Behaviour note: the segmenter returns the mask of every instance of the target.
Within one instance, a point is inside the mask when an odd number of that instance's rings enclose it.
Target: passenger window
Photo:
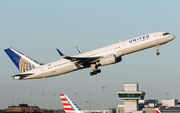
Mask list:
[[[164,33],[163,36],[169,35],[171,33]]]

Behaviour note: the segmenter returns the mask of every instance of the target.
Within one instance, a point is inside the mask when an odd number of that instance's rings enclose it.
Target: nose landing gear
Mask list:
[[[157,51],[156,55],[160,55],[160,54],[159,51],[158,53],[159,49],[158,47],[161,45],[157,45],[156,47],[156,51]]]
[[[156,55],[160,55],[159,51],[158,53],[157,51]]]

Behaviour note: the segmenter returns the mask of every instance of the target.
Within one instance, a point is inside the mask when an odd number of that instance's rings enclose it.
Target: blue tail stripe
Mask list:
[[[70,97],[66,96],[69,98],[72,102],[76,108],[80,111],[82,110],[76,105],[74,101],[71,100],[73,99],[70,99]],[[73,110],[75,110],[75,109],[71,104],[69,101],[68,102]],[[65,98],[66,98],[66,97],[65,96]]]
[[[9,48],[4,50],[16,66],[21,72],[25,72],[30,70],[36,68],[37,66],[44,65],[44,64],[38,62],[32,59],[16,50],[12,48]]]
[[[8,49],[6,49],[4,50],[13,62],[16,66],[19,70],[19,62],[21,58],[20,56],[16,54],[11,50],[10,49],[9,47]]]

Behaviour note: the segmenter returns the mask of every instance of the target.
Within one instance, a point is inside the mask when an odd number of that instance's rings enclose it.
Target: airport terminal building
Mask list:
[[[31,113],[29,112],[36,113],[41,113],[41,111],[39,107],[37,106],[31,106],[31,107],[26,104],[21,104],[18,106],[9,106],[6,111],[6,113],[10,113],[14,112],[19,113]]]

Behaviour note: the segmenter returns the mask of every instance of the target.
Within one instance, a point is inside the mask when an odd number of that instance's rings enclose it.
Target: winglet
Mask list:
[[[65,57],[65,56],[60,50],[56,48],[56,49],[60,55],[61,57]]]
[[[78,47],[77,45],[76,47],[77,49],[80,54],[84,52],[79,48]]]

